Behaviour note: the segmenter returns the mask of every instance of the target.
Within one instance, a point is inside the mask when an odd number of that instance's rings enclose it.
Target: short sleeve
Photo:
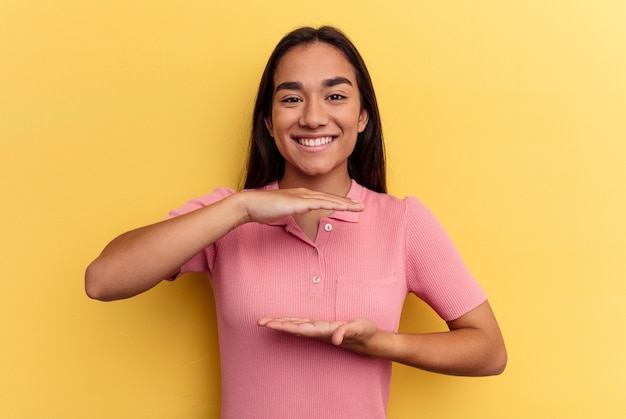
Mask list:
[[[223,199],[235,193],[235,190],[228,188],[218,188],[209,194],[190,200],[182,206],[169,212],[168,219],[180,216],[210,205]],[[174,277],[168,279],[173,280],[183,274],[188,272],[199,273],[209,273],[213,267],[215,255],[215,244],[213,244],[195,255],[188,261],[181,266],[179,271]]]
[[[410,291],[431,306],[444,320],[449,321],[460,317],[475,308],[486,300],[486,295],[467,268],[452,241],[432,212],[414,197],[406,197],[407,221],[407,277]]]

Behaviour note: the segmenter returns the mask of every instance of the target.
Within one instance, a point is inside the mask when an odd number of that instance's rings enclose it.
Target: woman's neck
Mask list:
[[[342,174],[333,175],[317,176],[310,177],[306,176],[299,176],[291,175],[286,172],[284,176],[278,181],[280,189],[298,188],[302,187],[310,190],[332,194],[340,196],[346,196],[350,189],[352,184],[352,181],[346,171]]]

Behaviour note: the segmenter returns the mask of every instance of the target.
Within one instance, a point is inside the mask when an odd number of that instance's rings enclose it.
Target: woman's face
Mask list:
[[[297,46],[288,51],[278,63],[274,76],[274,87],[271,117],[265,119],[266,125],[281,154],[285,159],[285,173],[283,179],[290,177],[316,177],[329,175],[333,178],[348,176],[347,160],[356,145],[357,135],[365,129],[368,121],[368,112],[361,108],[359,88],[353,67],[340,50],[323,42]]]

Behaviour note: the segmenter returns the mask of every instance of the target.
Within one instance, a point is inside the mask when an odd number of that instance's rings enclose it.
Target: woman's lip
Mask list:
[[[294,140],[304,147],[318,147],[323,146],[329,144],[334,141],[338,137],[334,136],[318,136],[314,137],[294,137]]]
[[[304,139],[312,139],[332,137],[333,138],[337,137],[339,135],[327,134],[317,134],[313,135],[309,134],[305,134],[301,135],[294,135],[290,136],[295,140]]]

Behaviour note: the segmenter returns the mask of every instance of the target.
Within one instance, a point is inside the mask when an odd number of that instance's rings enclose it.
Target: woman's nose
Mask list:
[[[310,128],[314,128],[328,124],[328,114],[325,106],[324,105],[323,101],[319,101],[309,100],[305,104],[302,109],[302,114],[300,118],[299,122],[301,126],[305,126]]]

